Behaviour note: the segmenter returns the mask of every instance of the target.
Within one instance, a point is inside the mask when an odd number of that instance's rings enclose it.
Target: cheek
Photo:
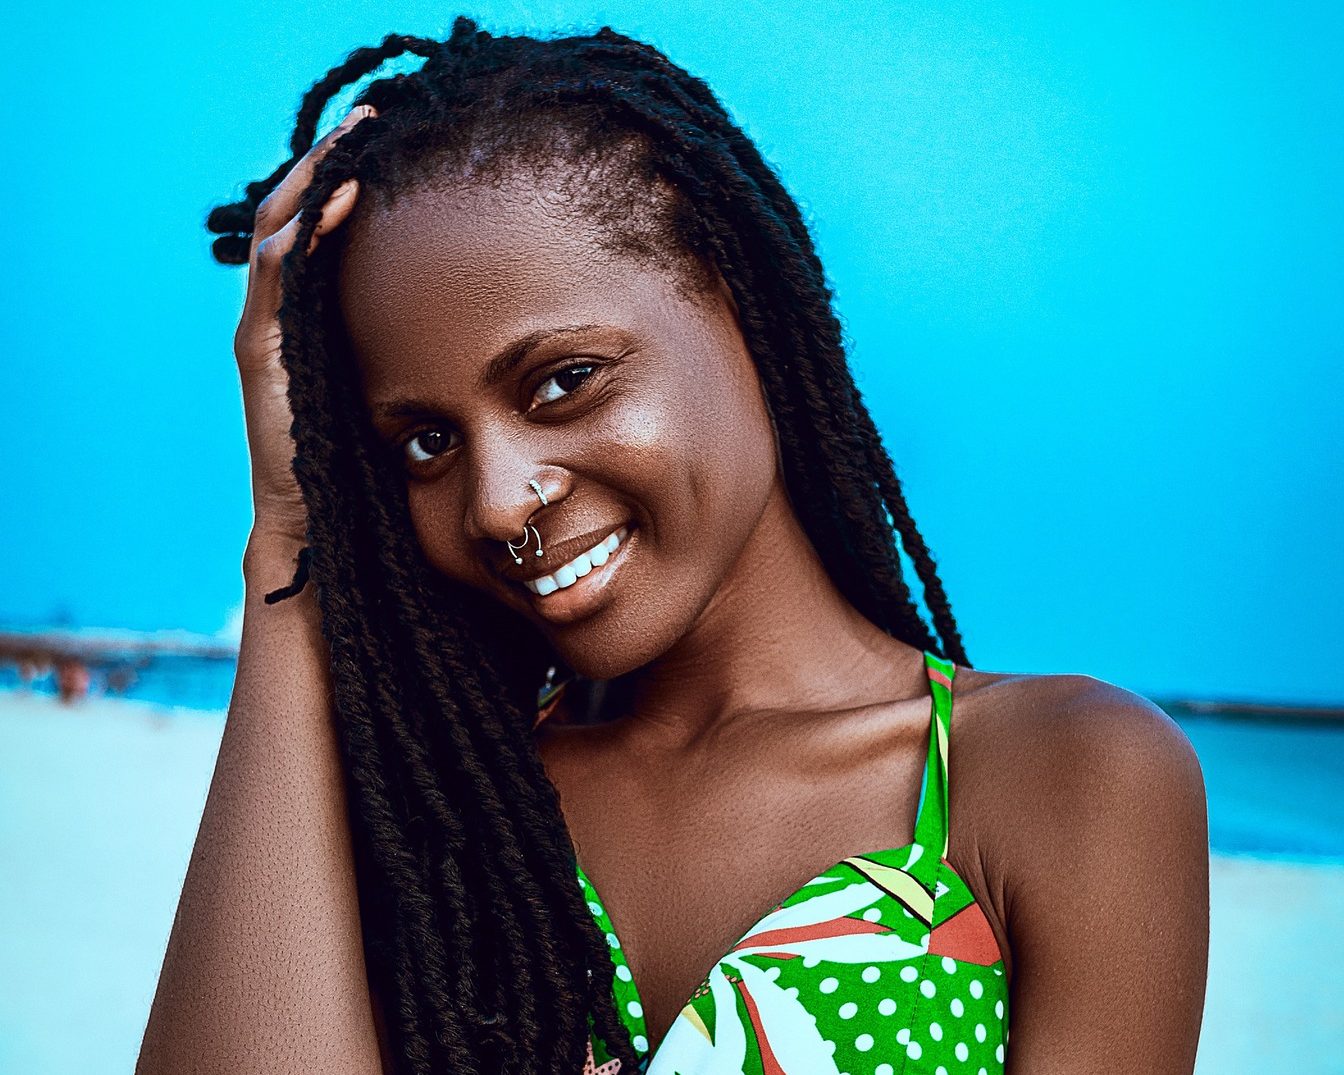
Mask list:
[[[473,560],[463,534],[461,504],[448,489],[447,481],[425,483],[408,486],[408,507],[415,536],[429,563],[439,574],[470,585],[484,586],[480,576],[480,565]]]
[[[690,403],[690,419],[698,427],[692,452],[695,469],[703,484],[703,495],[714,502],[715,507],[729,516],[753,522],[763,507],[775,478],[776,463],[774,435],[755,370],[746,355],[734,356],[734,361],[725,360],[710,377],[705,378]]]
[[[764,506],[775,474],[775,453],[773,434],[753,369],[745,380],[735,368],[722,362],[713,368],[680,372],[680,383],[643,386],[605,413],[601,428],[596,430],[589,472],[597,479],[617,487],[650,514],[657,538],[692,537],[698,548],[705,542],[739,543]]]
[[[588,482],[621,498],[636,512],[636,522],[660,530],[685,509],[682,477],[686,438],[695,434],[688,426],[683,401],[669,394],[664,385],[641,382],[621,386],[610,401],[596,412],[586,430],[554,454],[555,461],[570,461],[578,487]]]

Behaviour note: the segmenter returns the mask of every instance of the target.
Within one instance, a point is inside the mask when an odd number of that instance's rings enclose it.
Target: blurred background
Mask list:
[[[247,449],[231,344],[245,276],[211,261],[205,212],[281,162],[300,93],[351,49],[394,31],[442,35],[460,12],[494,32],[588,32],[605,24],[650,41],[709,82],[803,204],[831,278],[857,372],[948,589],[972,662],[984,670],[1091,674],[1153,698],[1180,722],[1200,754],[1210,797],[1212,912],[1209,988],[1200,1072],[1344,1072],[1344,927],[1344,666],[1340,417],[1344,400],[1344,82],[1344,8],[1318,0],[1277,8],[1180,0],[844,4],[830,0],[582,3],[503,0],[468,7],[342,1],[322,8],[244,0],[224,8],[74,3],[12,11],[6,97],[11,160],[0,181],[11,216],[0,339],[0,1072],[21,1074],[131,1071],[222,733],[240,621],[241,555],[251,520]]]

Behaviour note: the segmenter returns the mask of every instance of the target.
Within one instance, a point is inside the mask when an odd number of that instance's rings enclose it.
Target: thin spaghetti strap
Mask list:
[[[938,863],[945,857],[948,847],[948,749],[952,708],[952,684],[955,673],[955,664],[925,649],[923,654],[931,697],[930,731],[928,752],[915,829],[915,842],[921,850],[919,857],[912,865],[915,873],[931,890],[935,883]]]

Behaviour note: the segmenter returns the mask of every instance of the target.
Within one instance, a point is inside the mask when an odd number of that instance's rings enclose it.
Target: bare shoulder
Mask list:
[[[1002,948],[1010,979],[1014,973],[1021,928],[1052,884],[1060,882],[1087,861],[1120,861],[1111,851],[1118,842],[1142,841],[1149,829],[1167,827],[1163,837],[1171,837],[1173,823],[1185,842],[1175,854],[1189,858],[1206,853],[1199,841],[1207,839],[1202,774],[1189,740],[1171,718],[1147,698],[1094,677],[1076,674],[1035,675],[985,671],[958,666],[954,679],[949,761],[949,859],[980,900]]]
[[[1198,939],[1200,917],[1207,920],[1208,827],[1202,770],[1186,735],[1160,707],[1132,691],[1084,675],[1016,675],[959,668],[954,678],[952,735],[950,739],[950,856],[981,899],[1011,970],[1027,950],[1076,932],[1059,921],[1059,914],[1083,914],[1086,907],[1138,906],[1131,897],[1141,879],[1156,875],[1168,880],[1167,899],[1183,900],[1191,919],[1191,934]]]
[[[989,904],[991,923],[1011,953],[1015,1051],[1028,1070],[1112,1070],[1189,1071],[1198,1035],[1207,961],[1208,897],[1208,829],[1203,775],[1193,747],[1181,728],[1150,699],[1088,675],[1015,675],[958,668],[954,683],[954,716],[950,741],[950,848],[966,866]]]
[[[1046,790],[1082,789],[1104,780],[1116,794],[1154,781],[1202,782],[1198,762],[1190,742],[1175,721],[1147,697],[1084,674],[1031,675],[958,669],[955,684],[957,746],[964,751],[992,750],[1003,766],[1048,780]]]

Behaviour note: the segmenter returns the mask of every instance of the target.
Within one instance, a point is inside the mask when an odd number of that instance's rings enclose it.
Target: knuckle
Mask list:
[[[274,193],[266,196],[258,205],[255,211],[255,227],[258,231],[269,222],[274,212]]]
[[[279,203],[282,188],[278,187],[266,196],[258,206],[255,213],[254,231],[268,233],[277,229],[281,223],[281,207]]]
[[[264,267],[269,270],[277,267],[284,253],[283,245],[278,234],[266,237],[257,245],[256,258],[258,265]]]

